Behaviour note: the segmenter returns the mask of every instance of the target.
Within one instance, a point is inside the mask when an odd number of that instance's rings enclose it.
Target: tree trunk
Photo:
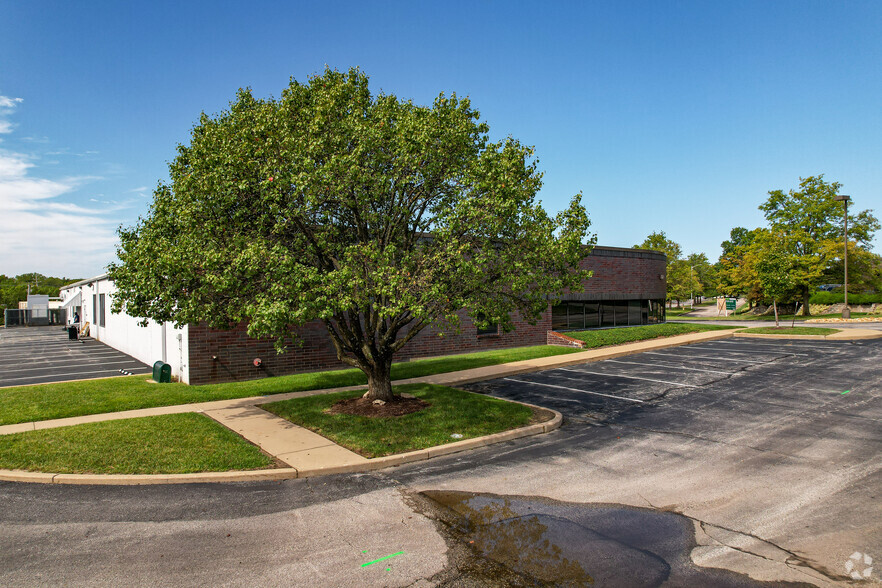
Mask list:
[[[777,300],[773,300],[773,305],[775,317],[776,328],[779,328],[779,320],[776,301]]]
[[[805,287],[803,291],[803,313],[802,311],[803,316],[811,316],[810,308],[810,304],[809,300],[811,295],[809,287]]]
[[[363,398],[374,400],[392,401],[394,398],[391,382],[391,361],[380,361],[378,366],[373,366],[369,369],[362,368],[368,378],[368,390],[363,396]]]

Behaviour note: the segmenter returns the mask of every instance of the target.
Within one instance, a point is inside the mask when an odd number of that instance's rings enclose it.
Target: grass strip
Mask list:
[[[265,404],[261,408],[321,435],[347,448],[368,458],[384,456],[432,447],[460,440],[483,436],[523,426],[529,423],[533,410],[523,405],[447,387],[427,384],[410,384],[395,387],[395,393],[408,393],[427,402],[432,406],[418,412],[398,417],[378,418],[324,412],[339,400],[360,396],[364,391],[333,393]],[[452,433],[462,435],[461,439],[451,438]]]
[[[0,425],[181,404],[366,384],[366,377],[359,369],[347,369],[289,375],[248,381],[194,386],[179,383],[151,384],[142,376],[135,376],[29,386],[0,388]],[[530,359],[577,352],[577,349],[557,346],[540,345],[423,359],[392,364],[392,379],[404,379]]]
[[[669,319],[687,321],[691,322],[696,321],[729,321],[733,320],[742,321],[775,322],[774,314],[764,315],[741,314],[735,315],[730,315],[727,317],[722,316],[716,317],[698,317],[694,316],[676,317],[668,316]],[[779,322],[801,322],[809,319],[828,318],[841,318],[841,313],[835,313],[833,314],[816,314],[807,316],[783,314],[779,315]],[[882,316],[878,313],[874,314],[857,312],[851,312],[851,318],[868,317],[879,317],[882,322]]]
[[[841,329],[818,327],[801,327],[755,327],[742,330],[741,333],[764,334],[789,335],[817,335],[819,336],[828,335],[839,332]]]
[[[697,325],[677,323],[667,323],[663,324],[634,327],[593,330],[570,332],[564,334],[584,342],[587,348],[595,348],[632,342],[706,331],[730,329],[738,327],[715,325]]]
[[[272,467],[274,462],[256,447],[225,427],[203,415],[192,413],[178,414],[100,422],[0,436],[0,468],[59,473],[100,474],[171,474],[255,469]]]

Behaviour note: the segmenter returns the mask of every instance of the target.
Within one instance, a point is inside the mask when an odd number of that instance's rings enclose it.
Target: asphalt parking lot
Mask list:
[[[731,381],[748,384],[758,376],[774,379],[775,389],[766,391],[766,396],[780,399],[783,393],[799,394],[803,402],[836,400],[845,405],[847,395],[857,398],[862,390],[850,390],[850,378],[832,374],[827,379],[812,373],[811,382],[801,382],[800,368],[809,367],[818,361],[844,357],[860,349],[861,343],[823,342],[791,340],[727,339],[641,353],[625,357],[577,365],[468,385],[473,390],[554,408],[570,419],[604,421],[616,420],[642,412],[655,404],[677,403],[678,399],[694,403],[719,384]],[[715,394],[704,400],[720,401],[725,394]],[[789,373],[783,380],[778,376]]]
[[[882,586],[877,565],[870,579],[853,582],[846,565],[856,553],[882,558],[882,518],[878,500],[882,489],[882,341],[832,342],[729,339],[661,350],[469,385],[471,389],[557,408],[565,415],[563,426],[553,432],[373,472],[267,482],[154,486],[85,486],[0,483],[0,584],[5,586],[58,585],[236,585],[417,586],[505,585],[504,581],[485,582],[481,544],[547,551],[552,563],[575,561],[604,533],[603,542],[616,540],[621,546],[611,550],[588,549],[610,561],[584,561],[584,569],[599,579],[611,568],[627,586],[659,586],[659,581],[634,582],[627,571],[671,573],[669,585],[720,586],[717,568],[751,577],[732,579],[735,586],[757,586],[759,581],[788,581],[821,586]],[[447,537],[413,501],[416,493],[434,495],[468,492],[480,499],[476,513],[493,500],[518,530],[536,530],[522,509],[534,509],[551,534],[502,535],[498,525],[475,525],[479,536]],[[366,560],[400,552],[389,565],[362,567]],[[677,574],[703,571],[714,576],[677,581]],[[656,534],[660,521],[678,532]]]
[[[151,373],[151,367],[94,339],[69,340],[67,331],[58,326],[43,327],[0,328],[0,387],[122,376],[120,369],[135,375]]]

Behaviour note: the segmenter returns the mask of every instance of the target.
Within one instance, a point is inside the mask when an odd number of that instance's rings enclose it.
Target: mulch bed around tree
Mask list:
[[[345,414],[372,417],[394,417],[414,413],[429,407],[429,403],[417,398],[396,396],[394,400],[381,405],[375,403],[371,400],[360,397],[339,401],[329,408],[328,412],[335,414]]]

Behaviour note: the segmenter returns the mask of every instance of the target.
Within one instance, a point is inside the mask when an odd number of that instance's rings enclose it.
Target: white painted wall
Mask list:
[[[77,292],[81,293],[82,301],[81,323],[90,322],[90,336],[151,366],[157,361],[162,360],[172,367],[172,375],[184,382],[189,382],[187,325],[176,329],[173,324],[160,325],[150,320],[146,327],[139,324],[142,319],[123,313],[115,314],[110,311],[116,289],[113,282],[103,276],[78,283],[61,289],[61,296],[65,300],[75,296]],[[105,309],[106,315],[103,327],[99,326],[95,305],[95,295],[105,294]]]

